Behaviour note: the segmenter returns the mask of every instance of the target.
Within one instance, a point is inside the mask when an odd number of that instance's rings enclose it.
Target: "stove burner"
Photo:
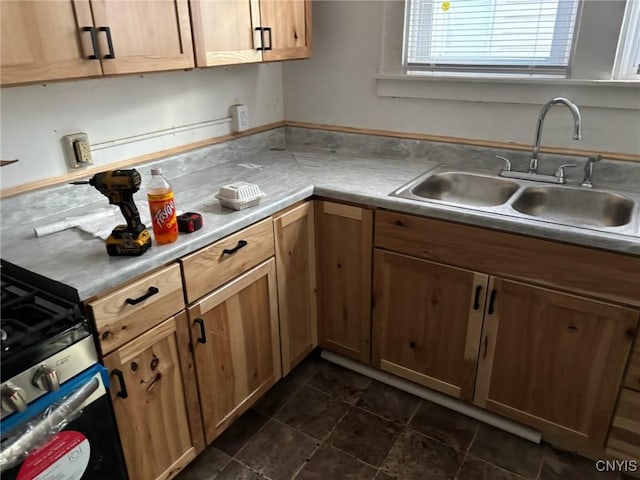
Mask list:
[[[3,274],[0,289],[1,320],[0,318],[0,352],[2,364],[2,382],[10,370],[23,368],[45,354],[50,355],[52,351],[56,351],[75,342],[89,334],[88,325],[81,313],[78,304],[32,286]]]

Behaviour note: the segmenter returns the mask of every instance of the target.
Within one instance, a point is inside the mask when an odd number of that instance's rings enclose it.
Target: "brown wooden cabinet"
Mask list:
[[[371,363],[371,264],[373,211],[368,209],[324,201],[316,201],[315,209],[317,274],[318,330],[318,341],[321,346],[337,353],[365,363]]]
[[[179,322],[185,318],[185,312],[169,319],[116,350],[104,359],[105,366],[110,370],[112,383],[110,391],[129,477],[141,480],[169,479],[195,458],[196,452],[191,440],[180,358],[190,353],[181,349],[187,345],[179,341]]]
[[[273,223],[275,244],[279,316],[280,326],[282,369],[283,376],[293,369],[300,361],[318,345],[316,303],[315,239],[313,202],[307,202],[274,217]]]
[[[640,393],[629,389],[622,388],[607,443],[607,452],[613,456],[620,458],[624,458],[640,460]]]
[[[374,249],[374,297],[373,322],[374,328],[373,365],[383,370],[400,376],[455,397],[472,401],[488,276],[484,274],[431,262],[408,256]]]
[[[189,68],[194,66],[190,21],[187,0],[153,0],[129,2],[113,0],[90,0],[26,1],[3,0],[0,4],[1,12],[2,49],[0,57],[0,77],[2,85],[113,74],[156,71]]]
[[[281,377],[280,348],[275,271],[275,262],[272,258],[236,278],[205,297],[188,309],[191,333],[206,442],[210,443],[241,414],[246,410]]]
[[[198,0],[190,0],[196,57],[196,65],[200,67],[279,60],[306,58],[311,55],[311,0],[222,0],[218,1]]]
[[[482,339],[475,396],[475,403],[492,411],[542,430],[547,438],[558,443],[598,448],[603,447],[638,321],[638,312],[627,308],[494,277],[490,282]]]

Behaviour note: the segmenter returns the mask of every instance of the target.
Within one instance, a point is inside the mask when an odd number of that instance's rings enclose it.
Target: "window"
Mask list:
[[[628,1],[622,26],[621,33],[618,45],[618,52],[614,69],[614,78],[632,80],[640,80],[640,1]]]
[[[502,73],[522,73],[566,76],[569,67],[579,2],[575,0],[407,0],[405,25],[404,66],[407,71],[430,71]]]

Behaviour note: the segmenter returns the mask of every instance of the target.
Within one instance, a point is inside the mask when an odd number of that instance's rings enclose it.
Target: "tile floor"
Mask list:
[[[332,364],[312,355],[274,387],[210,446],[179,476],[177,480],[228,480],[232,479],[313,480],[386,480],[391,479],[414,480],[515,480],[528,479],[551,480],[619,480],[618,473],[597,473],[592,461],[542,445],[536,445],[439,406]]]

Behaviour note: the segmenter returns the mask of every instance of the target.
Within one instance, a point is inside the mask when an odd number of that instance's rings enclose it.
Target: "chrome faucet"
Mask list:
[[[592,180],[593,172],[593,163],[601,161],[601,155],[597,155],[594,157],[590,157],[585,165],[584,174],[584,178],[580,185],[583,187],[592,188],[593,186]]]
[[[546,103],[543,107],[538,117],[532,155],[530,161],[528,173],[537,174],[538,168],[538,157],[540,146],[541,136],[544,119],[549,109],[553,106],[558,104],[565,105],[572,113],[574,121],[574,129],[573,140],[582,140],[581,115],[579,109],[573,102],[563,97],[556,97]]]
[[[499,156],[497,157],[506,161],[506,166],[500,171],[500,175],[504,177],[529,180],[533,181],[564,184],[566,182],[564,168],[576,166],[574,164],[567,164],[560,166],[554,175],[546,175],[538,174],[538,156],[540,148],[541,135],[545,117],[549,109],[556,104],[560,104],[564,105],[571,111],[574,121],[574,131],[573,138],[577,140],[582,139],[581,115],[577,106],[569,100],[563,97],[556,97],[546,103],[543,107],[538,117],[532,154],[530,159],[528,171],[522,172],[511,170],[511,162],[506,158]]]

